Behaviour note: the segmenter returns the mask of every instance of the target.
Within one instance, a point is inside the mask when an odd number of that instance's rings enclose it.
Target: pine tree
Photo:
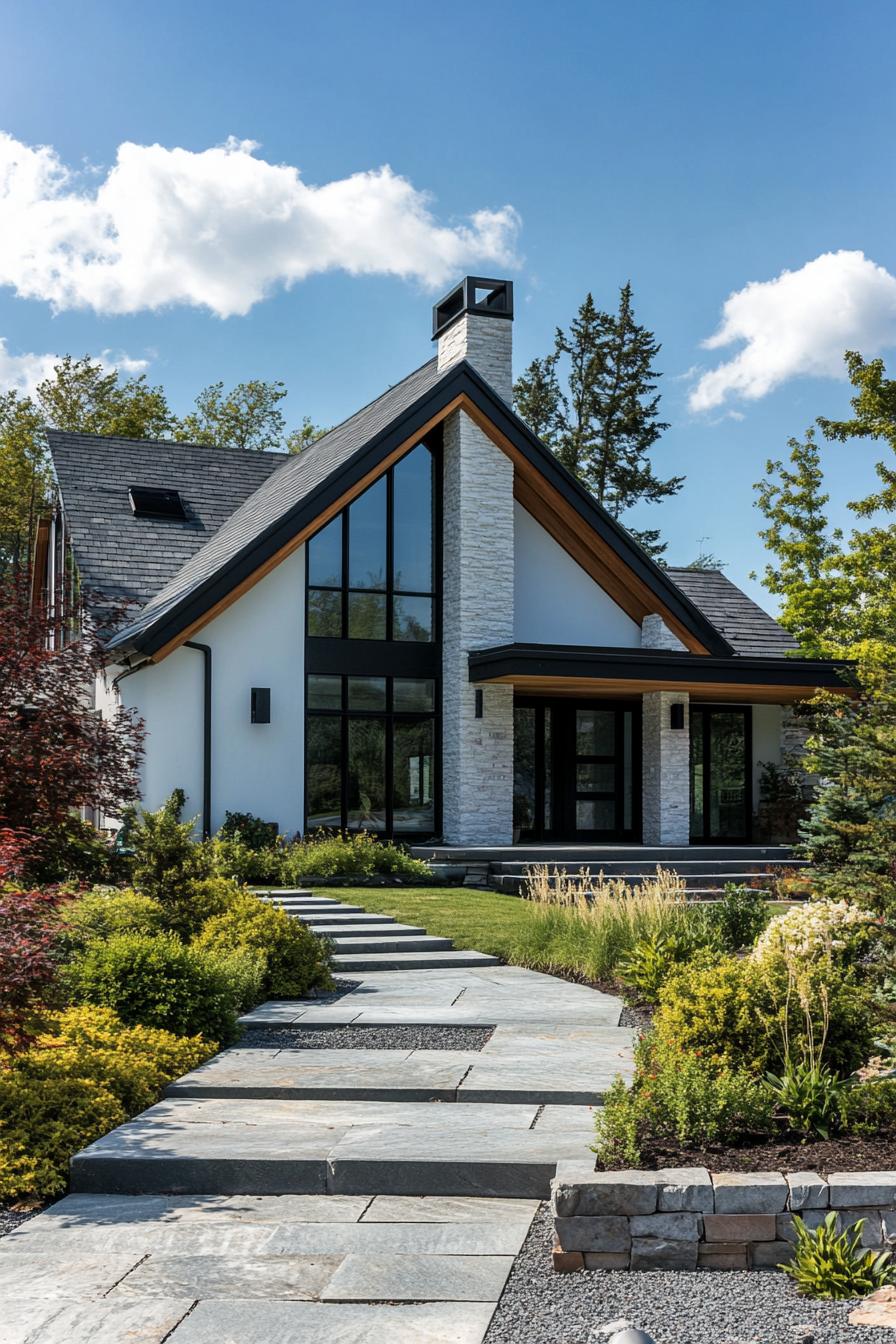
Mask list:
[[[802,850],[811,861],[816,887],[826,897],[853,899],[891,917],[896,911],[896,679],[890,678],[852,702],[840,696],[819,697],[819,722],[810,740],[806,765],[823,779],[801,830]]]
[[[653,334],[634,320],[631,283],[622,287],[616,313],[600,311],[589,292],[567,332],[557,328],[553,353],[532,362],[513,388],[518,414],[616,519],[640,502],[656,502],[680,491],[684,477],[659,478],[651,465],[650,454],[668,424],[659,420],[658,372],[653,366],[660,347]],[[663,552],[658,530],[630,531],[656,557]],[[559,370],[564,370],[566,387],[561,386]]]

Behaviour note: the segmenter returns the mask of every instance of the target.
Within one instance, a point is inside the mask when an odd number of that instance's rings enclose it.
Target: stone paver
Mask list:
[[[470,1024],[496,1028],[482,1051],[232,1048],[173,1085],[165,1099],[73,1158],[71,1195],[0,1241],[0,1344],[320,1344],[481,1344],[515,1256],[559,1162],[588,1166],[595,1108],[616,1072],[630,1072],[632,1033],[619,1027],[620,1001],[587,988],[465,954],[441,970],[432,961],[440,953],[402,953],[398,946],[388,959],[410,969],[362,971],[356,988],[331,1003],[311,1000],[265,1004],[243,1020],[259,1025]],[[337,902],[309,901],[303,896],[291,904],[339,929],[348,916],[366,941],[380,937],[380,922]],[[400,942],[424,936],[414,926],[392,927],[387,936]]]

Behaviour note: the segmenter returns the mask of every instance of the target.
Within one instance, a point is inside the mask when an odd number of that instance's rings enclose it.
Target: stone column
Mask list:
[[[690,834],[689,695],[687,691],[651,691],[642,695],[642,790],[643,844],[648,845],[689,845]],[[684,728],[676,729],[671,728],[672,705],[682,704]]]
[[[443,831],[445,842],[457,844],[511,845],[512,841],[513,755],[513,686],[507,685],[482,686],[482,718],[475,717],[476,689],[469,681],[468,655],[471,650],[513,642],[513,464],[463,411],[455,411],[444,424],[444,446],[442,765]]]

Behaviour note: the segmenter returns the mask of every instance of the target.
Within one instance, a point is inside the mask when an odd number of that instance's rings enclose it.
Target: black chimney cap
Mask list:
[[[466,312],[513,320],[513,285],[511,281],[467,276],[433,308],[433,340],[440,335],[455,321]]]

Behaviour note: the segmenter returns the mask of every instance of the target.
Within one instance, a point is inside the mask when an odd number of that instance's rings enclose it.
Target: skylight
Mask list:
[[[186,520],[187,516],[180,494],[177,490],[152,487],[130,486],[129,491],[129,498],[133,514],[138,517],[150,517]]]

